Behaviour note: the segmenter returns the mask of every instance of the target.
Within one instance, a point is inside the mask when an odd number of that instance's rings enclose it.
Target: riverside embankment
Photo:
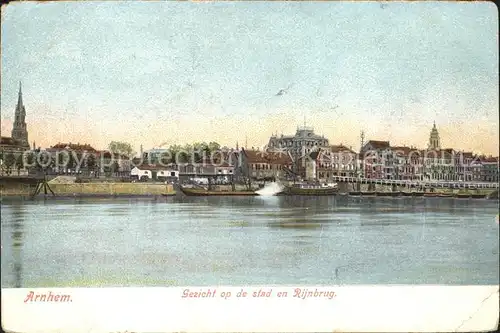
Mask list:
[[[148,196],[171,195],[175,194],[173,186],[169,184],[165,184],[157,183],[153,184],[143,183],[114,183],[110,182],[94,183],[69,183],[49,182],[49,186],[56,196],[64,197],[71,196]],[[1,184],[0,196],[11,197],[29,197],[34,193],[37,183],[17,182],[8,181]],[[45,191],[41,190],[39,195],[43,196]]]

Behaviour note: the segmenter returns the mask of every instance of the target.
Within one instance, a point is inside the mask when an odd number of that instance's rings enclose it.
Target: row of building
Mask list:
[[[364,143],[364,134],[361,135],[361,146],[358,152],[344,145],[331,145],[328,139],[315,133],[313,128],[305,126],[298,127],[295,134],[286,136],[273,134],[264,149],[253,149],[239,148],[237,144],[235,149],[223,148],[216,152],[215,157],[184,163],[160,163],[161,157],[167,150],[155,149],[141,153],[141,159],[133,159],[104,150],[98,150],[87,144],[59,143],[41,151],[56,161],[50,170],[56,173],[116,174],[144,179],[164,179],[171,178],[217,176],[222,179],[242,180],[246,179],[261,180],[281,178],[328,181],[335,176],[345,176],[378,179],[470,181],[499,182],[499,162],[498,157],[477,156],[471,152],[465,152],[449,148],[441,148],[439,133],[434,123],[431,131],[427,149],[418,149],[414,147],[394,146],[388,141],[370,140]],[[18,100],[15,111],[15,118],[11,137],[1,137],[0,148],[0,162],[3,172],[12,167],[13,160],[18,161],[17,156],[27,151],[36,150],[35,142],[30,148],[25,118],[26,114],[20,85]],[[69,155],[76,157],[66,161],[60,160]]]

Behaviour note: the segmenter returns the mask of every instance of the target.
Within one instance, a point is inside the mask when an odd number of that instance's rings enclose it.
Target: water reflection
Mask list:
[[[13,261],[14,283],[15,288],[21,288],[22,284],[22,258],[23,236],[24,209],[20,204],[16,204],[12,206],[11,222],[12,232],[11,234],[12,238],[12,251]]]
[[[498,280],[498,225],[493,221],[498,213],[497,203],[422,198],[268,197],[223,198],[217,197],[195,198],[186,197],[154,202],[147,199],[117,199],[53,200],[2,204],[2,287],[66,286],[87,286],[248,284],[413,283],[483,284]]]

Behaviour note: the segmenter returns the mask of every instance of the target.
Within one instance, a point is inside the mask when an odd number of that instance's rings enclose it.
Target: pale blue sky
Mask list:
[[[216,3],[161,2],[114,2],[14,3],[2,8],[2,70],[1,89],[2,135],[9,135],[17,99],[18,83],[22,79],[30,139],[45,147],[61,141],[86,142],[103,149],[111,139],[129,141],[138,149],[141,142],[146,149],[165,142],[172,143],[215,140],[225,145],[243,144],[247,136],[249,145],[263,145],[274,130],[291,135],[304,118],[321,134],[325,134],[333,142],[359,146],[359,132],[364,128],[367,139],[391,140],[394,144],[425,146],[433,120],[437,123],[445,146],[498,154],[498,24],[497,9],[492,3],[406,2],[382,5],[374,2],[223,2]],[[288,93],[276,97],[277,92],[290,86]]]

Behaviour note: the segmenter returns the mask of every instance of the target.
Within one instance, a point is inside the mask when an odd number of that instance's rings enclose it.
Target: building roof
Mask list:
[[[0,140],[0,144],[3,145],[7,145],[16,146],[16,143],[14,139],[10,137],[4,137],[2,136]]]
[[[388,141],[370,140],[366,143],[365,147],[369,145],[373,148],[376,149],[385,149],[390,148],[390,142]]]
[[[140,170],[159,171],[160,170],[167,170],[169,171],[174,169],[173,167],[158,165],[140,164],[142,165],[138,165],[134,166],[136,167]]]
[[[481,155],[476,155],[473,161],[474,162],[475,162],[483,164],[498,164],[499,162],[499,158],[497,157]]]
[[[84,144],[82,145],[78,143],[77,144],[69,143],[57,143],[56,145],[49,147],[52,149],[62,149],[62,150],[66,149],[78,151],[90,151],[94,152],[97,150],[88,144]]]
[[[392,147],[391,148],[392,152],[399,156],[409,156],[411,151],[413,151],[411,147],[403,146],[394,146]]]
[[[335,153],[345,152],[348,153],[357,154],[352,149],[341,144],[339,145],[331,145],[329,148],[330,152]]]
[[[248,150],[242,149],[242,153],[246,156],[248,162],[251,163],[274,164],[288,165],[293,163],[292,159],[288,152],[274,152],[264,151]]]
[[[489,156],[491,157],[485,157],[481,158],[481,161],[484,163],[497,163],[498,165],[499,161],[499,157],[495,157]]]

